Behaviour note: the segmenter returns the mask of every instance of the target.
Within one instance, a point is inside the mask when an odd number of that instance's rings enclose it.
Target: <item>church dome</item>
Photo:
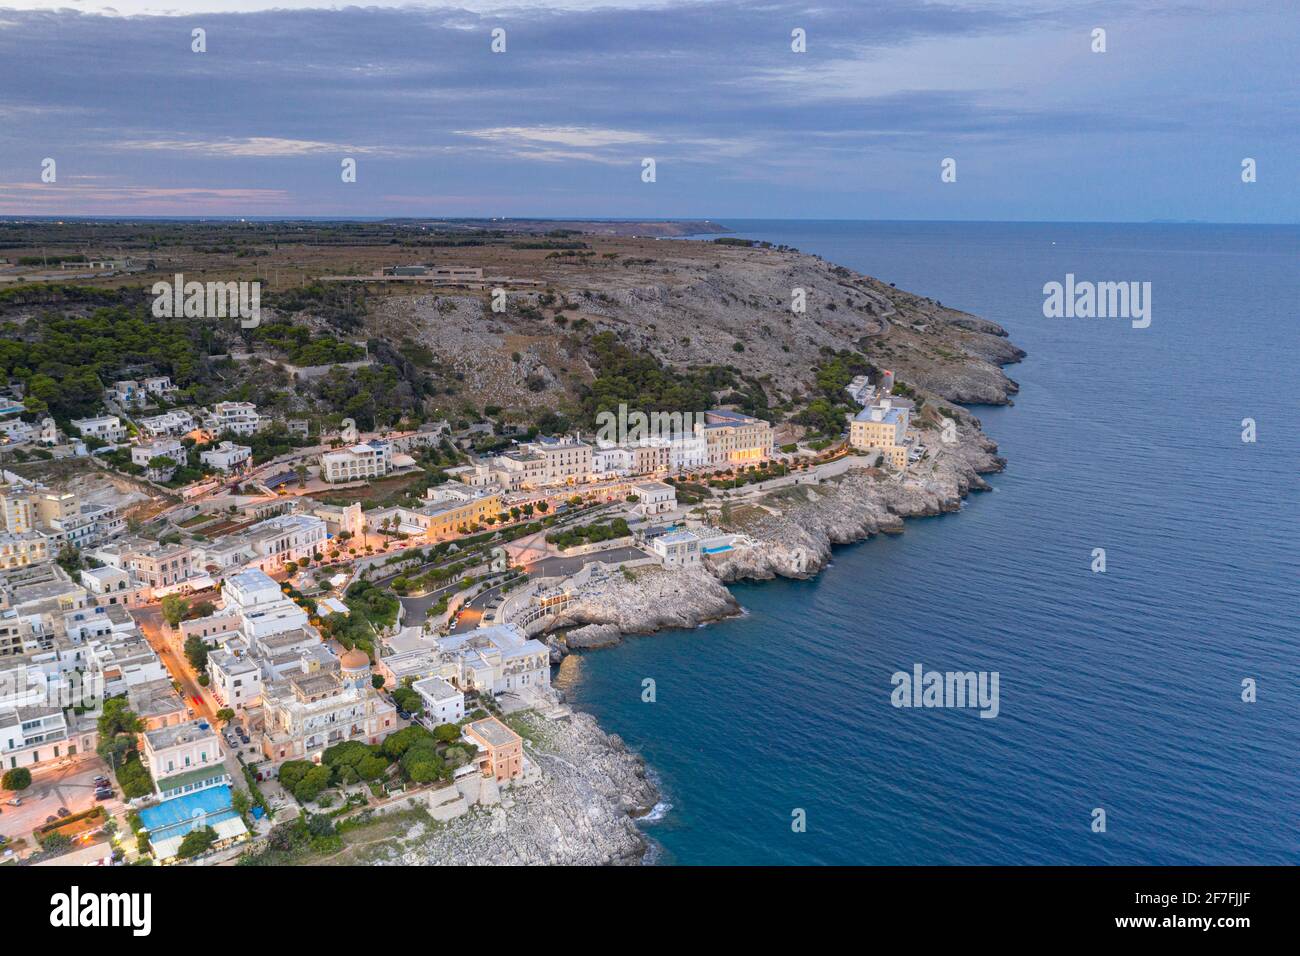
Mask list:
[[[346,671],[367,670],[370,668],[370,660],[367,654],[355,648],[346,652],[341,658],[341,668]]]

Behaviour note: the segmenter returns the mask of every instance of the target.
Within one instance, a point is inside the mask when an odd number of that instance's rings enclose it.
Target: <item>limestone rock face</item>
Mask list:
[[[461,817],[440,826],[422,824],[384,850],[378,863],[395,865],[593,865],[640,863],[649,845],[634,820],[656,806],[660,793],[647,775],[642,757],[628,750],[620,739],[604,734],[590,715],[577,713],[556,720],[529,713],[522,716],[530,731],[525,746],[528,759],[541,767],[542,781],[534,785],[502,790],[500,802],[490,807],[477,807]]]
[[[622,634],[646,634],[669,628],[688,628],[736,614],[740,611],[738,603],[718,578],[704,570],[668,570],[652,566],[633,569],[630,579],[619,572],[585,586],[576,599],[555,621],[554,627],[581,625],[610,625]],[[569,634],[569,648],[575,648],[572,637],[585,631],[596,636],[591,639],[606,640],[608,629],[593,632],[583,628]]]
[[[570,650],[577,649],[588,649],[614,646],[621,642],[621,633],[618,627],[611,624],[589,624],[574,629],[565,635],[565,643]]]

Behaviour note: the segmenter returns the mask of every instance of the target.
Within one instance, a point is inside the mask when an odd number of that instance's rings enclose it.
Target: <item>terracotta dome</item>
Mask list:
[[[346,652],[341,658],[341,666],[343,670],[358,670],[369,669],[370,665],[370,660],[367,654],[355,648]]]

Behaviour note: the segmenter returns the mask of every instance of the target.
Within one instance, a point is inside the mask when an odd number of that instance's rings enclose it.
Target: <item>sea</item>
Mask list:
[[[723,220],[735,236],[786,244],[1001,324],[1028,356],[1005,371],[1021,385],[1012,407],[972,407],[1009,464],[955,514],[907,521],[905,533],[836,548],[832,563],[814,580],[743,583],[733,587],[744,616],[692,630],[665,632],[579,655],[558,681],[574,703],[644,756],[663,793],[662,804],[641,824],[653,847],[647,861],[664,865],[887,864],[1292,864],[1300,862],[1300,405],[1300,226]],[[1137,329],[1129,319],[1046,318],[1044,285],[1078,281],[1150,283],[1150,325]],[[894,706],[895,673],[925,670],[998,674],[998,715],[981,718],[978,708]]]

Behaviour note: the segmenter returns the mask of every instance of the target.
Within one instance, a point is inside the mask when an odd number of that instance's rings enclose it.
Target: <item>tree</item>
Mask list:
[[[440,741],[446,743],[452,743],[460,739],[461,731],[457,725],[453,724],[442,724],[435,728],[434,733],[435,738]]]
[[[101,738],[110,738],[120,734],[134,735],[143,731],[143,723],[129,708],[127,698],[122,696],[107,699],[103,705],[101,714],[97,722],[97,730]]]
[[[307,803],[316,800],[320,795],[331,783],[331,769],[322,765],[313,767],[305,773],[301,780],[293,790],[294,797],[301,803]]]
[[[176,595],[167,595],[162,598],[161,605],[163,616],[172,627],[176,627],[183,618],[188,606],[186,601]]]
[[[192,635],[184,641],[184,652],[191,665],[196,671],[202,673],[207,667],[208,649],[202,638],[196,635]]]
[[[83,567],[81,552],[76,546],[70,543],[64,543],[60,549],[56,558],[56,563],[65,571],[73,575]]]
[[[217,836],[214,829],[210,827],[205,827],[193,830],[186,834],[177,852],[178,857],[184,859],[190,858],[208,850],[216,840]]]
[[[221,708],[215,713],[215,718],[224,725],[227,724],[234,719],[235,713],[233,709],[229,708]]]
[[[26,789],[31,785],[32,779],[30,771],[26,768],[15,768],[6,772],[0,782],[0,788],[11,791],[21,791]]]

